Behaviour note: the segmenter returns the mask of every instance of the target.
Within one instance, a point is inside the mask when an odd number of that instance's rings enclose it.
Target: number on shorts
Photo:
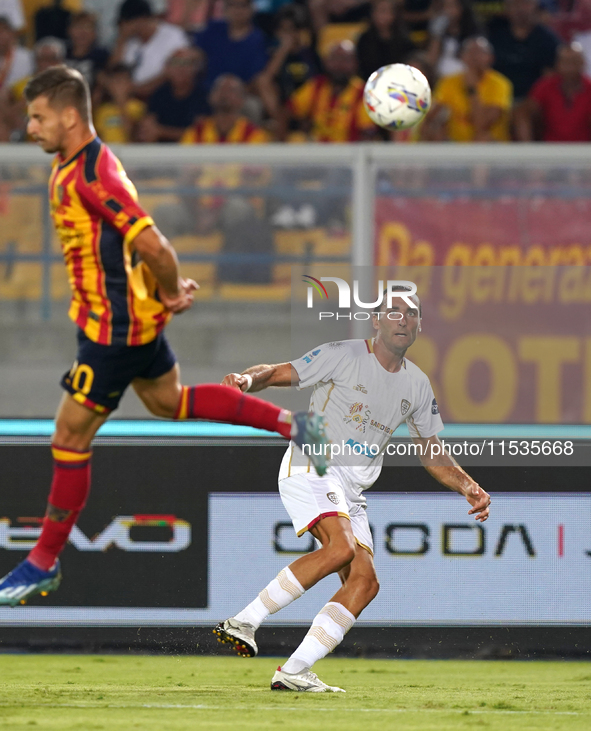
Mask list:
[[[94,373],[92,368],[86,364],[78,365],[72,378],[72,387],[86,396],[90,392],[94,378]],[[82,387],[80,384],[82,377],[84,377]]]

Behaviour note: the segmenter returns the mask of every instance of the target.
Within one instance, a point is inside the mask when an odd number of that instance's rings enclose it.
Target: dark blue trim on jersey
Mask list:
[[[88,144],[85,149],[86,153],[84,164],[84,176],[87,184],[94,182],[98,179],[98,175],[97,164],[102,145],[99,139],[96,138]]]
[[[99,149],[102,144],[101,140],[97,137],[95,137],[75,154],[70,158],[63,162],[58,165],[58,169],[62,169],[70,165],[74,161],[88,149],[91,144],[98,143]]]
[[[112,329],[111,344],[126,344],[130,325],[130,318],[127,299],[128,291],[128,280],[124,262],[123,247],[123,235],[104,220],[99,223],[101,230],[99,241],[100,258],[105,275],[105,281],[106,295],[111,304],[112,318]]]

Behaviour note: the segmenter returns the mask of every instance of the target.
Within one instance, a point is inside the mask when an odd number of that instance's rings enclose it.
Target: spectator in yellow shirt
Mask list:
[[[326,142],[352,142],[375,139],[378,135],[378,129],[368,116],[363,105],[363,92],[365,83],[357,74],[357,60],[355,47],[351,41],[343,41],[331,49],[324,61],[326,74],[315,77],[307,81],[294,92],[287,104],[287,110],[293,123],[313,141]]]
[[[222,74],[215,81],[209,96],[209,103],[212,110],[212,115],[197,118],[192,126],[187,129],[181,138],[181,144],[244,143],[251,144],[261,144],[271,141],[270,135],[263,129],[252,123],[242,112],[246,99],[246,87],[241,79],[231,74]]]
[[[146,107],[145,103],[133,97],[133,81],[130,69],[123,65],[117,65],[109,72],[101,76],[100,83],[104,90],[103,102],[95,109],[94,122],[99,138],[107,144],[125,143],[137,141],[138,127],[140,121],[146,113]]]
[[[470,142],[510,141],[510,114],[513,97],[512,84],[506,77],[491,68],[494,60],[493,49],[485,37],[470,37],[464,42],[461,57],[466,67],[464,72],[441,79],[435,88],[434,97],[435,102],[423,131],[423,139]]]

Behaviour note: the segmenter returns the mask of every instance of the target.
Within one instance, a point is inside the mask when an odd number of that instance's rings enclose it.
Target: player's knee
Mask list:
[[[351,563],[355,556],[355,545],[354,541],[344,540],[334,544],[329,547],[329,554],[331,561],[333,571],[340,571]]]
[[[367,599],[367,603],[371,602],[378,594],[380,586],[376,577],[359,575],[354,578],[357,591]]]
[[[380,587],[379,581],[374,576],[368,583],[366,595],[371,602],[377,595],[379,593]]]
[[[90,441],[87,435],[73,428],[66,422],[57,422],[55,431],[52,437],[52,444],[56,445],[65,449],[70,449],[80,451],[84,451],[90,447]]]

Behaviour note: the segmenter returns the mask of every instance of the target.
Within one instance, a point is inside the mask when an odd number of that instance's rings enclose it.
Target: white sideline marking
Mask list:
[[[448,713],[463,714],[467,711],[470,714],[484,715],[488,714],[503,715],[525,715],[529,714],[559,716],[587,716],[590,712],[577,712],[542,710],[465,709],[399,708],[356,708],[350,707],[338,708],[312,707],[264,706],[234,706],[230,709],[226,706],[216,706],[204,704],[136,704],[94,703],[27,703],[19,704],[4,702],[0,702],[0,707],[17,709],[31,707],[52,708],[105,709],[169,709],[231,711],[295,711],[332,712],[340,710],[350,712],[373,713]]]

